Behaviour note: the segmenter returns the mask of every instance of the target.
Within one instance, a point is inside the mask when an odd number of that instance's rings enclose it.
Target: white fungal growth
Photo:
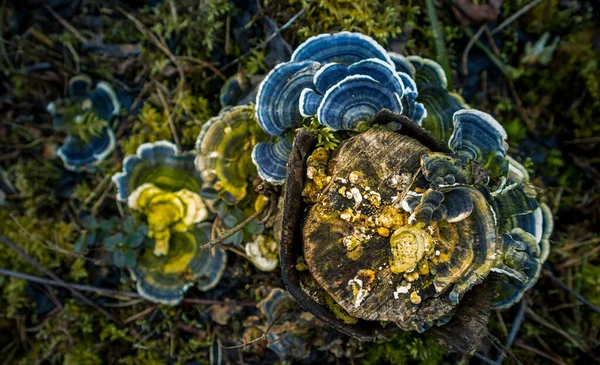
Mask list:
[[[396,287],[396,289],[393,294],[395,299],[397,299],[399,298],[399,294],[407,294],[410,289],[412,285],[409,283],[408,282],[405,286],[403,282],[403,285],[400,285]]]
[[[350,191],[355,202],[354,208],[355,206],[355,208],[359,207],[362,202],[363,198],[360,192],[357,188],[353,187]]]

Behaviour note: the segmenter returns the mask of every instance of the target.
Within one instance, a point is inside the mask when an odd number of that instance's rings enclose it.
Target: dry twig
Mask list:
[[[55,281],[61,284],[70,291],[72,295],[84,302],[85,304],[90,305],[106,317],[117,324],[120,328],[124,327],[124,324],[118,319],[83,295],[71,285],[64,281],[51,271],[46,268],[40,263],[28,254],[21,248],[5,237],[0,235],[0,242],[4,243],[8,247],[22,257],[37,269],[41,271]]]

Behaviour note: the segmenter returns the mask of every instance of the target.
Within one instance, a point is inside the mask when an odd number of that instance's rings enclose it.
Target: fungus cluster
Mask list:
[[[226,254],[219,246],[204,250],[199,247],[212,239],[212,225],[207,222],[209,213],[200,195],[202,180],[194,164],[194,155],[190,153],[178,154],[176,145],[164,141],[142,144],[138,149],[136,155],[127,156],[123,164],[123,171],[116,174],[112,178],[118,190],[117,199],[127,204],[130,209],[148,223],[149,230],[148,234],[154,241],[154,246],[146,249],[138,260],[136,266],[130,269],[140,294],[151,301],[168,304],[176,304],[181,301],[185,292],[190,286],[195,285],[201,290],[208,290],[216,286],[222,275],[226,264]]]
[[[279,263],[289,294],[274,291],[261,305],[261,311],[269,318],[270,303],[282,303],[294,296],[305,310],[339,330],[363,340],[379,338],[396,329],[423,331],[449,324],[479,286],[491,300],[482,302],[484,318],[491,308],[504,308],[516,303],[537,280],[549,250],[552,217],[547,206],[537,201],[526,169],[507,155],[506,131],[488,114],[469,108],[459,96],[447,91],[446,77],[440,65],[429,59],[388,53],[373,40],[361,34],[344,32],[311,37],[294,52],[290,60],[275,67],[254,91],[251,81],[238,75],[224,86],[221,101],[226,108],[204,125],[196,143],[196,153],[178,153],[175,146],[166,142],[142,145],[135,156],[126,157],[123,171],[112,177],[119,189],[118,198],[147,223],[154,246],[145,250],[139,264],[131,270],[142,296],[164,303],[177,303],[191,284],[205,290],[215,287],[224,269],[226,256],[222,248],[198,249],[205,242],[245,220],[282,192],[277,210],[267,222],[255,220],[226,238],[222,243],[241,246],[258,270],[273,271]],[[337,147],[317,146],[317,136],[302,127],[316,124],[341,141]],[[277,337],[270,346],[277,350],[276,340],[296,347],[296,337]],[[256,174],[261,191],[270,191],[269,199],[253,190]],[[232,106],[251,102],[256,90],[256,106]],[[499,279],[488,286],[481,286],[495,276]]]
[[[498,292],[491,306],[501,308],[514,304],[537,279],[547,252],[552,219],[546,206],[537,202],[524,167],[507,156],[506,132],[490,115],[467,107],[459,96],[446,91],[446,77],[440,66],[428,59],[389,54],[372,40],[360,34],[344,32],[310,38],[295,51],[290,62],[278,65],[260,84],[256,104],[257,121],[266,132],[281,139],[257,144],[252,155],[260,176],[273,184],[286,182],[281,260],[283,275],[289,290],[305,308],[342,331],[363,339],[380,337],[388,328],[381,323],[391,322],[403,329],[422,331],[448,323],[461,304],[462,297],[493,274],[499,274]],[[305,132],[297,136],[291,151],[288,146],[290,138],[310,117],[331,130],[343,141],[334,151],[315,147],[314,137]],[[282,144],[276,159],[263,151],[274,151]],[[283,152],[291,156],[288,162]]]
[[[68,97],[47,104],[47,110],[53,118],[55,128],[66,131],[67,135],[64,144],[58,149],[57,154],[63,162],[65,169],[72,171],[80,171],[94,167],[105,159],[114,150],[116,142],[114,133],[111,127],[110,123],[119,113],[121,105],[114,90],[110,84],[102,81],[92,87],[92,80],[87,76],[76,76],[69,80],[68,89]]]

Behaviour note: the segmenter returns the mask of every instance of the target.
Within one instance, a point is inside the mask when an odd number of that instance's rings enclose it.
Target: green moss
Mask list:
[[[338,140],[334,131],[324,125],[320,124],[316,116],[311,118],[309,124],[303,126],[304,129],[311,132],[316,133],[318,140],[316,147],[323,147],[328,150],[332,150],[336,148],[340,141]]]
[[[94,350],[94,343],[81,343],[76,347],[71,349],[67,352],[65,354],[63,362],[63,365],[100,365],[103,363],[101,359],[98,355]]]
[[[400,365],[411,362],[417,361],[421,364],[441,364],[443,361],[444,350],[432,340],[425,339],[420,335],[413,332],[399,332],[386,341],[366,345],[367,354],[361,363],[365,365],[371,365],[389,363],[387,364]]]
[[[309,2],[302,0],[293,0],[289,2],[293,5],[302,4],[307,10],[306,14],[299,20],[297,33],[301,42],[309,37],[328,32],[348,31],[359,32],[370,36],[381,42],[385,42],[390,38],[399,35],[402,31],[401,27],[403,15],[414,11],[412,7],[399,5],[397,1],[389,0],[370,1],[362,0],[320,0]]]
[[[340,319],[344,321],[344,323],[349,324],[356,324],[358,321],[358,319],[348,314],[340,305],[335,302],[331,296],[327,295],[325,298],[328,308]]]
[[[212,116],[213,110],[210,106],[207,99],[199,95],[195,95],[188,91],[183,91],[180,97],[175,96],[175,101],[177,102],[176,109],[171,108],[171,113],[175,110],[173,117],[173,123],[180,139],[181,144],[187,150],[192,148],[204,122]],[[119,142],[124,150],[126,155],[135,154],[137,149],[141,144],[149,142],[155,142],[161,140],[173,141],[172,133],[166,116],[162,108],[158,108],[150,101],[146,101],[143,105],[136,120],[133,125],[132,129],[132,133],[128,139]]]
[[[57,201],[52,189],[58,184],[61,174],[60,170],[57,165],[52,162],[45,159],[32,158],[20,160],[9,167],[8,173],[20,195],[20,207],[25,211],[27,215],[33,215],[44,208],[56,205]]]

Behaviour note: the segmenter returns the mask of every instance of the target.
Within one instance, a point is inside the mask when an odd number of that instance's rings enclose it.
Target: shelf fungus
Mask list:
[[[62,161],[65,169],[72,171],[81,171],[92,168],[97,165],[113,152],[115,145],[115,136],[110,124],[119,113],[121,105],[114,90],[110,84],[102,81],[93,86],[92,80],[87,75],[74,76],[68,83],[68,97],[51,102],[47,106],[47,110],[53,118],[55,128],[66,132],[67,136],[63,145],[58,149],[57,154]]]
[[[204,221],[209,217],[209,213],[200,195],[203,180],[194,165],[194,154],[179,154],[175,145],[165,141],[142,144],[136,154],[125,158],[122,171],[114,175],[112,179],[118,189],[117,199],[126,203],[137,216],[148,223],[148,235],[155,244],[144,249],[137,261],[137,265],[129,270],[137,284],[137,290],[143,297],[154,302],[174,305],[180,302],[185,292],[190,286],[195,285],[201,290],[209,290],[218,283],[226,265],[226,253],[217,246],[205,251],[199,247],[211,240],[212,224]]]
[[[214,201],[217,197],[232,205],[237,203],[246,197],[248,189],[256,173],[256,169],[251,160],[253,148],[258,142],[266,140],[267,136],[261,129],[254,120],[253,111],[250,107],[242,106],[224,110],[219,116],[212,118],[204,124],[196,143],[196,155],[195,164],[202,177],[203,182],[202,195],[208,200]]]
[[[290,138],[296,133],[296,129],[312,119],[333,131],[361,131],[370,126],[369,122],[377,112],[383,109],[402,114],[420,125],[424,123],[432,126],[431,130],[440,134],[451,129],[451,121],[447,116],[464,107],[464,103],[460,97],[446,91],[446,78],[441,67],[433,61],[414,56],[406,57],[387,52],[374,40],[360,33],[343,32],[334,34],[324,34],[310,38],[297,48],[289,62],[279,64],[265,77],[260,85],[256,100],[256,119],[265,132],[279,138],[278,142],[263,142],[256,146],[253,160],[258,169],[258,173],[265,181],[277,185],[284,184],[287,159],[291,150]]]
[[[312,315],[300,309],[292,296],[284,290],[274,287],[257,305],[260,315],[248,317],[244,324],[245,329],[243,337],[245,342],[255,341],[259,338],[265,338],[268,348],[277,354],[282,360],[293,361],[317,361],[321,354],[316,351],[330,335],[326,326]]]
[[[278,257],[278,243],[271,237],[260,234],[262,235],[257,235],[255,239],[245,245],[245,252],[250,258],[252,262],[259,270],[267,272],[275,270],[278,266],[279,262]]]
[[[537,202],[528,181],[527,171],[507,155],[506,133],[490,115],[471,109],[463,109],[452,114],[452,127],[441,134],[449,137],[442,140],[405,116],[388,110],[380,111],[369,123],[375,125],[393,125],[395,130],[370,129],[346,139],[328,156],[323,156],[323,149],[317,148],[315,135],[303,130],[295,139],[287,173],[281,255],[283,277],[289,291],[306,310],[343,332],[363,340],[382,338],[396,329],[427,331],[451,348],[472,353],[486,331],[490,308],[510,306],[536,282],[548,249],[552,218],[546,206]],[[427,69],[424,78],[442,78],[428,63],[420,66],[410,62],[417,70]],[[313,182],[317,175],[324,183],[317,185]]]
[[[221,89],[219,98],[222,107],[229,107],[245,105],[255,102],[258,85],[262,80],[262,76],[256,75],[246,75],[242,73],[237,73],[229,78],[224,84]]]

